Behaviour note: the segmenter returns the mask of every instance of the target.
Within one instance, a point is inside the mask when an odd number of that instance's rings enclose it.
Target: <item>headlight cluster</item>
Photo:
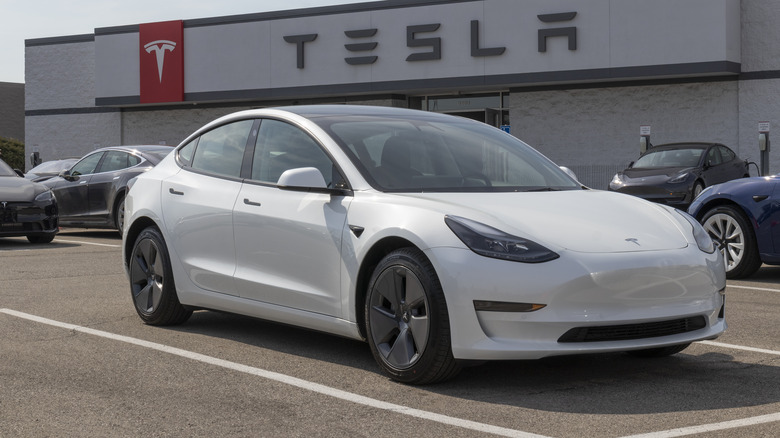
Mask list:
[[[701,225],[701,224],[688,214],[680,210],[674,210],[687,221],[691,226],[693,230],[693,235],[699,249],[707,253],[713,253],[715,250],[715,245],[711,237]]]
[[[690,172],[685,171],[675,176],[667,181],[670,183],[680,183],[686,181],[690,175]]]
[[[488,257],[527,263],[538,263],[557,259],[559,255],[541,245],[530,240],[508,234],[502,231],[484,224],[464,218],[455,216],[445,216],[445,222],[460,240],[475,253]]]
[[[618,173],[619,174],[615,174],[613,178],[609,184],[610,188],[614,189],[619,187],[623,185],[624,183],[622,177],[622,175]]]

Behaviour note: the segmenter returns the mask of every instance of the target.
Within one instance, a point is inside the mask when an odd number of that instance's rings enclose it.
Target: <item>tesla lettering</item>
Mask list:
[[[442,38],[435,36],[420,39],[419,34],[433,34],[440,29],[442,23],[406,26],[406,46],[410,48],[429,47],[428,51],[416,52],[410,54],[404,59],[408,62],[429,61],[442,59]],[[379,29],[373,28],[366,29],[343,31],[346,37],[353,40],[358,39],[363,41],[344,44],[346,50],[353,53],[363,52],[364,56],[355,56],[345,57],[344,61],[350,65],[367,65],[374,64],[379,56],[366,53],[375,50],[379,44],[375,41],[364,41],[377,35]],[[551,37],[567,37],[569,50],[576,50],[577,46],[576,27],[547,28],[538,30],[538,51],[542,53],[547,51],[547,39]],[[470,56],[476,57],[502,56],[506,50],[504,46],[486,48],[480,47],[479,28],[479,20],[470,20]],[[304,45],[317,39],[318,33],[311,34],[289,35],[282,37],[287,42],[296,45],[296,65],[298,69],[304,69]],[[576,17],[577,12],[567,12],[552,14],[544,14],[536,16],[544,23],[552,23],[570,21]]]

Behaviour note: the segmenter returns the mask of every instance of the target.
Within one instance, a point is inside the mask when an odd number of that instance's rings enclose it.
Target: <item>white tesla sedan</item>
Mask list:
[[[197,309],[223,310],[367,341],[381,369],[398,381],[423,385],[453,377],[465,363],[489,360],[528,359],[567,354],[624,351],[643,356],[665,356],[679,352],[695,341],[715,338],[725,330],[724,307],[725,276],[723,259],[706,232],[688,214],[630,196],[584,188],[556,165],[517,138],[482,123],[446,115],[396,108],[338,105],[315,105],[244,111],[225,116],[197,130],[154,169],[138,177],[126,198],[124,259],[137,314],[149,325],[181,324]]]

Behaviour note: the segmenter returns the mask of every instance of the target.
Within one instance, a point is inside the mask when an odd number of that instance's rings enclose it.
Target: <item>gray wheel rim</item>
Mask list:
[[[382,359],[391,366],[397,369],[407,369],[417,362],[425,350],[430,329],[429,308],[424,288],[415,274],[405,267],[396,266],[383,271],[378,278],[371,293],[369,315],[371,336]]]
[[[727,271],[731,271],[738,266],[744,257],[745,245],[745,240],[744,231],[734,217],[723,213],[717,213],[707,219],[704,224],[704,228],[710,235],[715,240],[720,244],[722,254],[723,253]]]
[[[164,273],[163,262],[158,245],[152,240],[147,238],[139,242],[132,255],[130,266],[130,279],[134,302],[137,309],[146,313],[150,313],[157,309],[162,297],[164,282]]]

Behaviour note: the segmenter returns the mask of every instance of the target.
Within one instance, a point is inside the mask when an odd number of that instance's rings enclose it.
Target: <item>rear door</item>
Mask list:
[[[177,250],[185,270],[193,283],[205,290],[232,295],[236,294],[233,278],[236,262],[232,211],[242,185],[241,170],[247,143],[251,135],[254,120],[242,120],[217,127],[194,140],[178,151],[180,162],[186,164],[183,170],[163,181],[162,206],[164,224],[172,241],[170,246]]]

